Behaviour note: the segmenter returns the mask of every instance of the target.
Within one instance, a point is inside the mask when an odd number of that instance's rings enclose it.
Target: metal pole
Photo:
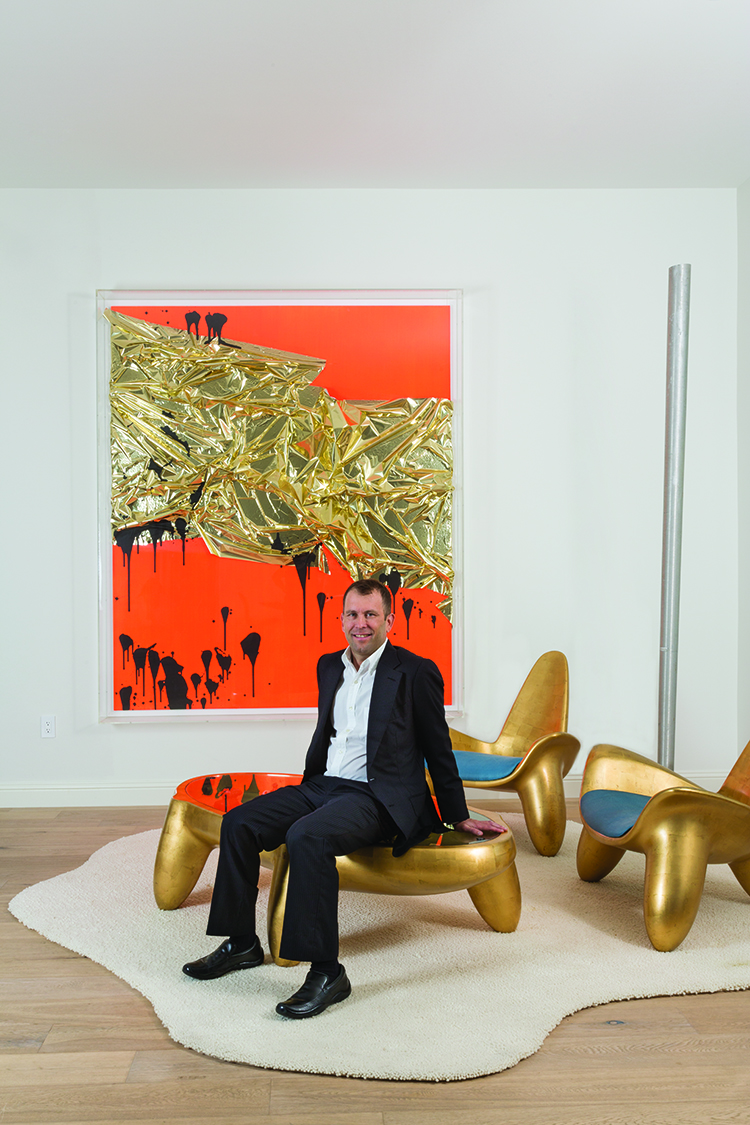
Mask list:
[[[666,416],[660,647],[658,730],[658,763],[674,770],[674,760],[681,556],[687,385],[687,365],[691,266],[687,264],[671,266],[669,273]]]

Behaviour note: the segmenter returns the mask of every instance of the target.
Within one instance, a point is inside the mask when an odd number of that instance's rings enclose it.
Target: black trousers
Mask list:
[[[208,935],[254,934],[260,851],[269,851],[286,842],[290,860],[288,890],[280,953],[286,959],[300,961],[332,960],[338,956],[338,878],[335,857],[394,836],[397,828],[384,806],[377,801],[366,783],[319,775],[296,786],[289,786],[258,797],[225,813],[222,822],[219,859],[207,930]]]

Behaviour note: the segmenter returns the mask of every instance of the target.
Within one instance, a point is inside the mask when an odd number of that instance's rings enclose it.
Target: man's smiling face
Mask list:
[[[365,596],[353,590],[347,594],[341,619],[344,633],[348,642],[354,663],[357,667],[383,644],[394,622],[394,613],[385,614],[382,598],[377,590]]]

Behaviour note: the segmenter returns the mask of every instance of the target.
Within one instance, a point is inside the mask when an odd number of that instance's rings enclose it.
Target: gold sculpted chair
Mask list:
[[[568,664],[563,652],[549,651],[537,660],[526,679],[495,742],[487,743],[451,728],[451,739],[460,775],[465,787],[515,791],[519,795],[530,838],[539,853],[546,856],[556,855],[563,842],[566,823],[566,811],[563,779],[571,768],[580,749],[580,742],[567,732],[568,704]]]
[[[591,751],[584,770],[580,806],[583,823],[577,854],[578,873],[583,880],[596,882],[612,871],[626,850],[645,854],[644,921],[650,942],[658,951],[674,951],[690,931],[700,905],[707,863],[728,863],[742,888],[750,895],[750,746],[749,742],[718,793],[707,791],[645,757],[611,745],[597,745]]]
[[[394,858],[389,845],[376,845],[336,858],[341,889],[400,895],[425,895],[466,889],[479,914],[495,932],[512,932],[517,928],[521,907],[521,892],[515,865],[516,845],[510,830],[504,834],[478,839],[467,833],[449,832],[432,836],[400,857]],[[302,780],[299,775],[251,773],[194,777],[180,785],[170,803],[157,851],[154,873],[154,892],[157,905],[165,911],[179,907],[192,891],[212,850],[219,845],[222,815],[229,809],[262,793]],[[261,865],[273,870],[267,915],[269,947],[274,961],[280,965],[295,964],[279,957],[288,879],[288,853],[284,845],[271,852],[261,852]]]

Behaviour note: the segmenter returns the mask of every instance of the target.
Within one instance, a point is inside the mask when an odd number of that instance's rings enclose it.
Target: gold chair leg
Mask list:
[[[285,912],[289,872],[289,857],[286,845],[282,844],[273,852],[274,862],[271,885],[267,910],[267,927],[269,950],[274,961],[279,966],[285,967],[296,966],[299,962],[282,958],[279,954]]]
[[[506,933],[514,932],[518,926],[521,910],[521,890],[515,863],[513,861],[508,868],[486,881],[469,888],[468,893],[477,911],[494,931]]]
[[[204,867],[209,854],[219,843],[221,816],[185,802],[173,799],[170,803],[158,846],[153,879],[154,895],[158,907],[163,910],[172,910],[178,908],[192,891]]]
[[[654,948],[660,951],[671,951],[678,947],[690,931],[698,911],[704,886],[708,854],[706,843],[703,838],[685,833],[684,823],[678,826],[662,821],[658,837],[647,850],[644,895],[644,918],[647,934]]]
[[[577,869],[580,878],[585,881],[598,881],[612,871],[625,853],[624,849],[602,843],[593,837],[583,825],[582,827],[577,850]]]
[[[750,859],[745,859],[728,864],[743,890],[750,896]]]
[[[518,782],[516,790],[520,799],[527,828],[532,841],[537,851],[543,856],[555,856],[563,844],[566,826],[566,809],[563,782],[554,762],[549,770],[536,769]]]

